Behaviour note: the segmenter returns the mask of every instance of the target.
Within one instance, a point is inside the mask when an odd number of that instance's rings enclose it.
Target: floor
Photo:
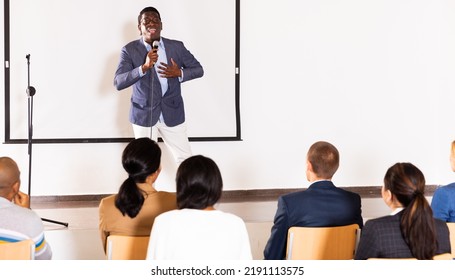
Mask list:
[[[103,251],[98,231],[98,209],[96,203],[74,203],[68,202],[66,203],[32,205],[32,209],[37,212],[40,217],[49,220],[44,222],[46,237],[53,250],[53,260],[105,260],[106,258]],[[232,213],[241,217],[245,222],[249,233],[253,257],[256,261],[263,258],[262,252],[270,234],[270,230],[276,209],[276,201],[266,201],[264,202],[246,202],[226,203],[217,205],[217,209]],[[362,206],[364,219],[385,215],[389,212],[380,199],[368,199],[364,201]],[[68,227],[63,226],[58,223],[68,223]]]

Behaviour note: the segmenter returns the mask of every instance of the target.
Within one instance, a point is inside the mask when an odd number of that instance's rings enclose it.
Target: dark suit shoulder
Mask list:
[[[285,200],[295,198],[293,197],[297,197],[304,196],[306,191],[307,190],[299,190],[301,191],[297,191],[290,193],[285,194],[279,197]]]
[[[399,220],[399,215],[387,215],[385,216],[380,217],[376,218],[370,219],[365,223],[372,224],[376,224],[389,223],[390,221]]]
[[[162,37],[163,42],[165,45],[168,44],[183,44],[183,42],[179,40],[166,38],[164,37]]]
[[[362,231],[369,232],[369,234],[372,234],[378,238],[376,242],[381,242],[385,240],[394,240],[401,243],[405,241],[402,240],[400,226],[400,215],[396,214],[397,215],[389,215],[376,218],[372,219],[366,221]]]
[[[435,218],[434,217],[435,226],[438,231],[447,232],[448,235],[449,231],[449,230],[446,222],[442,220]]]
[[[357,193],[343,189],[339,189],[345,193],[345,195],[351,197],[351,198],[359,201],[361,200],[361,196]]]
[[[451,243],[450,237],[450,233],[447,225],[446,222],[438,219],[434,219],[435,223],[436,233],[437,233],[438,247],[437,254],[448,253],[446,252],[451,252],[451,246],[450,241]]]
[[[331,194],[335,196],[340,197],[348,198],[349,200],[353,200],[360,201],[360,195],[356,193],[336,187],[331,181],[320,181],[310,185],[307,189],[302,190],[286,194],[281,196],[282,199],[286,201],[290,200],[299,199],[299,200],[304,199],[309,199],[313,197],[319,197]]]
[[[142,46],[146,47],[145,46],[140,39],[138,39],[133,41],[132,41],[126,44],[126,45],[123,47],[128,49],[131,48],[137,48],[138,46]]]

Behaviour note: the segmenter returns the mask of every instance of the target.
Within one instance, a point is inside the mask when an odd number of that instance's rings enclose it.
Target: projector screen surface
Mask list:
[[[137,16],[145,6],[155,6],[160,12],[163,24],[161,36],[182,41],[186,47],[201,63],[205,71],[204,77],[182,83],[182,93],[185,103],[186,119],[189,137],[210,140],[239,138],[237,77],[236,52],[237,48],[236,33],[236,0],[195,0],[137,1],[105,0],[101,1],[75,0],[56,1],[52,0],[9,0],[9,42],[5,42],[10,52],[7,62],[10,75],[10,86],[6,90],[10,100],[6,105],[10,114],[6,124],[8,140],[28,138],[28,110],[32,106],[33,138],[54,141],[61,139],[72,139],[77,142],[89,142],[94,139],[127,139],[134,136],[128,117],[132,88],[118,91],[113,86],[114,74],[119,60],[121,48],[129,42],[140,37],[137,25]],[[28,84],[28,70],[30,74],[30,85],[36,89],[31,106],[26,91]],[[25,55],[30,55],[29,65]]]

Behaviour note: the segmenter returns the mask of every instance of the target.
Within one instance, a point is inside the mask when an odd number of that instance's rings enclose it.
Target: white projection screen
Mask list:
[[[113,85],[114,74],[118,63],[121,48],[127,43],[138,38],[137,15],[145,6],[155,6],[160,12],[163,23],[162,36],[183,41],[185,45],[204,67],[205,76],[182,84],[182,94],[184,98],[189,137],[191,141],[213,141],[240,140],[238,76],[239,72],[238,0],[168,0],[164,1],[84,0],[9,0],[9,10],[5,9],[5,22],[9,29],[5,42],[6,58],[5,101],[5,141],[14,143],[28,138],[28,115],[32,116],[34,142],[126,142],[134,136],[128,118],[131,93],[131,87],[118,92]],[[36,90],[36,94],[30,99],[25,91],[30,83]],[[29,65],[26,57],[30,53]]]

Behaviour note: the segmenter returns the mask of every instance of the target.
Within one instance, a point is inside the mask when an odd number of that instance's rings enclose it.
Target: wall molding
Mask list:
[[[81,207],[97,207],[101,199],[111,194],[90,194],[88,195],[74,195],[52,196],[32,196],[31,199],[32,208],[36,208]],[[290,193],[306,189],[307,188],[276,188],[274,189],[262,189],[240,190],[232,190],[224,191],[220,202],[224,203],[243,202],[276,201],[279,196]],[[354,187],[339,187],[356,193],[357,193],[363,198],[381,198],[381,186],[356,186]],[[425,196],[432,196],[438,185],[426,185]]]

